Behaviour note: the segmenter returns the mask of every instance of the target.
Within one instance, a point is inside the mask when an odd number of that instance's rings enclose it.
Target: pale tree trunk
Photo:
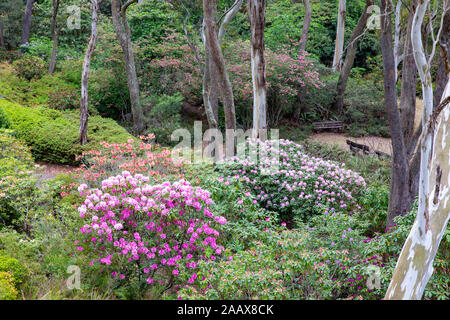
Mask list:
[[[346,55],[344,63],[341,71],[339,77],[336,89],[336,100],[334,105],[334,109],[339,113],[342,113],[344,104],[344,96],[346,88],[347,81],[351,71],[356,53],[358,39],[363,34],[367,24],[368,19],[371,15],[371,12],[369,12],[369,7],[373,5],[373,0],[366,0],[366,5],[362,14],[359,19],[357,24],[354,29],[351,35],[349,43],[346,50]]]
[[[32,12],[32,8],[35,1],[36,0],[27,0],[24,16],[22,32],[21,40],[21,44],[25,44],[29,42],[29,37],[31,24]]]
[[[232,87],[226,68],[222,50],[219,43],[215,19],[217,11],[217,0],[203,0],[203,6],[205,25],[205,37],[207,45],[210,51],[210,56],[216,70],[219,88],[221,92],[223,103],[225,118],[225,123],[226,129],[236,129],[236,123],[234,99]]]
[[[265,48],[264,41],[264,29],[265,25],[264,4],[264,0],[249,0],[249,10],[251,29],[251,62],[253,91],[253,119],[252,138],[259,138],[263,140],[267,139],[267,98],[266,100],[267,93],[265,64],[264,53]]]
[[[400,62],[400,33],[401,29],[400,25],[402,0],[397,0],[395,12],[394,34],[394,54],[395,76],[395,80],[397,83],[398,75],[398,66]]]
[[[300,55],[303,51],[306,51],[306,46],[307,38],[309,31],[311,21],[311,17],[312,13],[310,4],[309,0],[303,0],[304,5],[305,9],[305,13],[303,21],[302,33],[299,44],[299,51]]]
[[[132,4],[137,2],[139,0],[128,0],[122,7],[121,0],[112,0],[112,5],[111,7],[113,22],[117,37],[121,46],[123,53],[126,71],[128,87],[129,91],[133,121],[134,131],[138,134],[143,132],[144,128],[142,105],[141,106],[139,85],[137,76],[133,49],[131,39],[131,31],[126,16],[126,9]]]
[[[53,5],[53,11],[51,23],[51,27],[52,47],[52,51],[49,64],[48,73],[48,74],[52,74],[54,72],[56,64],[56,60],[58,41],[58,35],[59,31],[57,25],[57,17],[59,8],[60,0],[54,0],[52,1]]]
[[[221,44],[222,43],[225,36],[226,30],[226,28],[240,9],[244,0],[236,0],[232,7],[231,7],[225,15],[219,29],[218,37]]]
[[[79,140],[81,145],[87,143],[88,116],[88,85],[90,69],[90,64],[93,53],[95,49],[98,33],[97,27],[98,19],[98,14],[99,6],[102,0],[91,0],[92,10],[91,31],[91,35],[84,59],[82,71],[81,90],[80,117]]]
[[[346,0],[339,0],[338,14],[337,25],[336,35],[335,48],[332,66],[332,70],[335,72],[341,70],[343,50],[344,40],[345,29],[346,7]]]
[[[439,115],[437,119],[433,143],[434,149],[431,157],[427,184],[432,187],[427,197],[427,206],[424,211],[418,211],[416,219],[399,257],[389,286],[385,296],[385,300],[398,300],[421,299],[426,286],[433,272],[433,262],[449,220],[450,214],[450,131],[450,107],[448,103]],[[450,98],[450,80],[447,85],[442,98],[442,103]],[[428,127],[423,129],[428,131]]]
[[[383,67],[385,102],[389,123],[390,133],[392,141],[393,153],[388,214],[388,224],[396,216],[403,215],[409,210],[408,206],[409,202],[409,172],[406,149],[400,124],[400,117],[397,102],[397,98],[395,78],[394,60],[392,39],[391,8],[389,0],[381,0],[381,31],[380,35],[383,60]]]
[[[422,84],[423,98],[423,106],[421,151],[418,212],[414,223],[397,262],[385,299],[421,299],[426,286],[433,272],[433,261],[446,228],[449,218],[450,209],[449,162],[450,158],[449,147],[450,135],[448,129],[450,122],[450,110],[448,104],[450,97],[450,82],[448,82],[441,100],[443,109],[433,114],[433,92],[430,68],[436,43],[433,44],[432,53],[427,61],[422,41],[421,26],[429,4],[429,0],[425,0],[416,8],[411,36],[414,50],[414,56]],[[436,131],[433,129],[437,121]]]

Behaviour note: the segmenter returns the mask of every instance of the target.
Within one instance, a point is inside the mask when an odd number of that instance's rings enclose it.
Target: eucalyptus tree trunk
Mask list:
[[[263,140],[267,138],[266,132],[267,126],[267,91],[265,69],[265,65],[264,52],[265,48],[264,41],[264,28],[265,24],[264,7],[264,0],[249,0],[249,12],[251,28],[251,62],[253,91],[253,121],[252,138],[259,138]]]
[[[346,0],[339,0],[338,14],[337,25],[336,36],[334,56],[332,66],[332,70],[336,72],[341,70],[343,52],[344,38],[345,29],[346,7]]]
[[[57,25],[57,17],[59,9],[60,0],[52,0],[53,8],[52,18],[51,23],[51,27],[52,47],[52,51],[50,61],[49,63],[48,74],[52,74],[54,72],[56,64],[56,60],[58,41],[58,35],[59,31]]]
[[[203,77],[203,86],[202,91],[205,110],[208,121],[209,127],[217,129],[218,127],[218,112],[219,90],[217,79],[217,70],[212,60],[211,54],[206,38],[204,31],[204,28],[202,28],[202,37],[204,46],[205,58]]]
[[[32,8],[35,1],[36,0],[27,0],[26,7],[24,15],[23,25],[21,39],[21,44],[25,44],[29,42],[29,37],[31,24],[32,12]]]
[[[439,103],[442,95],[450,75],[450,0],[447,3],[445,14],[443,21],[443,29],[441,33],[441,38],[439,39],[440,53],[440,60],[438,68],[436,72],[436,77],[434,94],[433,103],[435,109]]]
[[[205,28],[205,20],[203,20],[202,33],[202,40],[204,45],[205,59],[203,77],[203,89],[202,91],[204,104],[209,126],[211,128],[218,128],[218,109],[219,93],[217,69],[212,59],[211,52],[208,42],[206,41]],[[240,9],[244,0],[236,0],[232,7],[227,11],[220,26],[218,34],[219,43],[222,43],[226,33],[226,28]]]
[[[305,9],[305,13],[303,21],[302,33],[299,44],[299,52],[301,53],[306,50],[306,43],[311,21],[311,17],[312,13],[310,4],[309,0],[303,0],[304,5]]]
[[[231,83],[227,72],[221,47],[218,39],[218,35],[216,25],[217,0],[203,0],[203,6],[205,26],[205,35],[206,43],[210,51],[210,58],[217,72],[217,77],[219,89],[220,89],[223,102],[225,118],[225,123],[226,129],[236,129],[236,123],[234,99]]]
[[[412,145],[416,143],[413,138],[412,140],[414,128],[414,123],[416,108],[416,93],[417,69],[414,58],[412,41],[410,35],[411,35],[415,9],[417,5],[417,0],[411,0],[409,10],[410,8],[409,14],[403,53],[403,61],[401,83],[400,106],[399,104],[401,123],[405,144],[408,150],[414,149]]]
[[[236,0],[232,7],[231,7],[225,15],[219,29],[218,37],[221,44],[222,43],[225,36],[226,30],[226,28],[240,9],[244,1],[245,0]]]
[[[389,0],[381,0],[381,31],[380,35],[383,60],[383,72],[384,80],[385,102],[389,123],[390,133],[392,141],[393,153],[389,202],[388,215],[388,223],[390,224],[395,216],[403,215],[409,210],[408,206],[410,202],[409,185],[409,169],[407,159],[407,154],[400,123],[400,117],[397,102],[393,48],[392,37],[391,8]]]
[[[91,35],[84,59],[82,71],[81,90],[80,117],[79,140],[81,145],[87,143],[88,116],[88,85],[90,69],[90,64],[93,53],[95,49],[98,33],[97,27],[98,19],[98,14],[99,6],[102,0],[91,0],[92,11],[91,30]]]
[[[450,216],[450,131],[450,105],[447,103],[436,119],[434,139],[432,143],[434,147],[430,160],[426,184],[432,187],[426,197],[426,207],[419,209],[417,216],[399,257],[389,286],[385,296],[385,300],[398,300],[421,299],[425,288],[433,272],[433,262],[448,223]],[[450,80],[448,82],[441,101],[449,103],[450,95]],[[428,125],[424,130],[429,131]]]
[[[135,133],[142,133],[144,129],[144,120],[140,96],[139,84],[137,76],[131,37],[131,31],[127,21],[126,12],[127,8],[132,4],[137,2],[139,0],[128,0],[123,6],[120,0],[112,0],[111,10],[112,12],[112,18],[116,34],[123,52],[127,78],[127,83],[129,91],[133,121],[133,124]]]
[[[373,0],[366,0],[366,5],[351,35],[350,39],[349,44],[346,50],[347,51],[344,63],[341,71],[339,77],[336,89],[336,99],[334,104],[334,108],[337,112],[341,113],[343,111],[344,103],[344,96],[346,88],[347,81],[354,63],[354,59],[356,55],[357,44],[359,37],[363,34],[367,24],[368,19],[371,15],[371,12],[369,12],[369,7],[373,5]]]
[[[400,36],[401,26],[400,28],[401,12],[402,0],[397,0],[395,11],[394,35],[394,54],[395,76],[395,80],[397,83],[398,75],[398,66],[400,62]]]
[[[448,130],[450,123],[450,82],[448,82],[441,100],[441,104],[433,113],[433,92],[430,68],[433,56],[435,43],[433,44],[432,53],[427,60],[422,41],[422,24],[430,0],[424,0],[419,3],[415,12],[411,36],[414,52],[414,56],[422,85],[424,107],[423,105],[421,152],[418,212],[415,221],[397,262],[385,299],[421,299],[426,286],[433,272],[433,262],[441,240],[446,228],[450,215],[450,178],[449,174],[450,158],[450,134]]]

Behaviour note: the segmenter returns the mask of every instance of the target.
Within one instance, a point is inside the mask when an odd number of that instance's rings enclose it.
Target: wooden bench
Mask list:
[[[388,154],[381,151],[375,150],[372,153],[370,150],[369,146],[362,144],[357,143],[349,140],[346,140],[346,142],[349,146],[350,150],[355,153],[359,153],[361,151],[365,154],[376,154],[379,158],[384,157],[390,158],[392,156]]]
[[[322,122],[313,122],[314,129],[315,131],[329,129],[337,129],[341,130],[343,128],[344,122],[342,121],[326,121]]]

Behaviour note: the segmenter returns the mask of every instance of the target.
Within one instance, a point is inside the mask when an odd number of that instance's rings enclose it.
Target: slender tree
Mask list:
[[[222,50],[218,38],[216,17],[217,13],[217,0],[203,0],[203,7],[205,27],[205,41],[209,49],[211,61],[216,69],[218,84],[221,94],[224,109],[226,129],[236,129],[236,122],[234,100],[232,88],[226,68]]]
[[[88,120],[89,115],[88,112],[88,87],[90,68],[90,64],[93,53],[95,49],[98,35],[97,25],[98,23],[98,13],[100,4],[103,0],[91,0],[92,13],[91,28],[91,35],[84,59],[82,71],[81,90],[80,116],[79,140],[81,145],[87,143],[88,137],[87,138]]]
[[[335,48],[332,66],[332,70],[336,72],[341,70],[342,61],[343,53],[344,38],[345,30],[346,6],[346,0],[339,0],[338,13],[337,26],[336,35]]]
[[[306,47],[307,37],[308,35],[311,22],[311,18],[312,14],[311,8],[309,0],[303,0],[303,2],[305,9],[305,13],[303,21],[302,33],[299,44],[299,50],[301,54],[304,51],[306,51]]]
[[[0,47],[6,48],[4,47],[6,47],[4,39],[3,30],[3,24],[0,18]]]
[[[381,15],[381,31],[380,35],[382,56],[383,56],[383,73],[384,81],[385,103],[388,118],[393,150],[393,158],[391,172],[391,178],[389,204],[389,215],[392,217],[405,214],[409,209],[410,198],[409,189],[409,168],[407,160],[407,154],[400,123],[400,117],[397,102],[397,95],[396,90],[392,32],[391,12],[392,12],[391,2],[388,0],[381,0],[381,5],[380,9]]]
[[[357,44],[358,40],[364,32],[369,18],[371,16],[371,12],[369,12],[369,8],[373,5],[373,0],[366,0],[366,5],[352,33],[350,38],[349,43],[346,49],[346,55],[341,72],[340,73],[336,89],[336,99],[334,105],[334,109],[341,113],[343,109],[344,103],[344,96],[346,88],[347,81],[351,71],[354,61],[356,54]]]
[[[127,81],[130,97],[131,107],[133,120],[134,130],[137,133],[141,133],[144,129],[143,114],[140,97],[139,83],[138,82],[132,44],[131,37],[131,31],[126,16],[126,12],[130,5],[137,2],[139,0],[128,0],[123,6],[121,0],[112,0],[112,4],[111,8],[112,14],[112,18],[117,37],[122,48],[126,71],[127,77]]]
[[[265,48],[264,41],[264,29],[265,25],[264,4],[265,0],[249,0],[249,13],[251,29],[251,62],[253,91],[253,121],[252,138],[259,138],[263,140],[267,138],[266,132],[267,126],[267,95],[266,76],[264,52]]]
[[[420,169],[418,211],[415,221],[397,262],[392,279],[384,299],[421,299],[427,283],[433,272],[433,262],[450,216],[450,204],[448,200],[450,195],[449,176],[450,157],[448,144],[450,140],[448,129],[450,122],[450,82],[448,82],[439,106],[433,112],[433,90],[431,74],[431,63],[443,26],[448,0],[445,0],[440,28],[435,39],[431,24],[431,35],[433,42],[431,46],[431,54],[427,57],[426,50],[423,45],[422,25],[430,0],[421,0],[418,4],[413,21],[411,36],[413,47],[414,57],[422,84],[423,102],[422,129]]]
[[[33,5],[35,1],[36,0],[27,0],[24,16],[21,40],[21,44],[25,44],[29,42],[29,37],[31,25],[32,11]]]
[[[53,9],[52,13],[51,26],[52,48],[52,51],[49,64],[48,73],[51,74],[54,72],[56,64],[56,60],[58,41],[58,35],[61,27],[58,27],[57,22],[57,18],[58,12],[59,10],[60,0],[52,0]]]

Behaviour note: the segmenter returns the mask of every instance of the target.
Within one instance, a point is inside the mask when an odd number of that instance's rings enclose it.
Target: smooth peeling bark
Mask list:
[[[409,170],[406,149],[400,124],[400,117],[397,102],[397,96],[395,79],[394,58],[393,51],[391,13],[392,11],[389,0],[381,0],[381,31],[380,35],[383,60],[383,73],[384,81],[385,103],[387,113],[389,120],[389,126],[393,150],[388,215],[387,223],[391,225],[395,216],[406,214],[409,210],[408,206],[410,202],[409,185]]]
[[[251,29],[251,62],[253,91],[253,121],[252,138],[259,138],[265,141],[266,137],[265,130],[267,130],[267,98],[266,100],[267,92],[265,70],[265,66],[264,51],[265,47],[264,42],[264,27],[265,23],[264,10],[264,0],[250,0],[249,5],[249,10]]]
[[[225,15],[219,29],[218,37],[221,44],[222,43],[226,33],[226,29],[229,24],[240,9],[244,1],[245,0],[236,0],[235,2],[229,10]]]
[[[121,46],[123,53],[127,79],[127,83],[129,91],[133,121],[133,125],[135,133],[142,133],[144,129],[144,119],[140,97],[140,92],[136,69],[132,44],[131,39],[131,31],[127,21],[126,12],[127,8],[132,4],[137,2],[137,0],[128,0],[122,7],[121,0],[112,0],[111,10],[112,12],[112,18],[117,37]]]
[[[93,53],[95,49],[98,35],[97,25],[98,23],[98,14],[99,6],[102,0],[91,0],[92,11],[91,30],[91,35],[84,59],[82,71],[81,90],[80,116],[79,140],[81,145],[84,145],[88,139],[87,135],[88,123],[88,87],[90,68],[90,64]]]
[[[312,14],[311,8],[309,0],[303,0],[303,2],[305,9],[305,13],[303,21],[302,33],[299,44],[299,54],[302,54],[302,52],[306,51],[306,47],[307,37],[308,35],[311,22],[311,18]]]
[[[341,70],[342,59],[343,53],[344,39],[345,29],[346,7],[346,0],[339,0],[338,15],[336,35],[335,48],[332,66],[332,70],[336,72]]]
[[[336,88],[336,100],[334,105],[334,109],[338,111],[336,112],[342,113],[344,105],[344,96],[349,75],[353,66],[354,60],[356,53],[357,45],[359,37],[363,34],[367,24],[368,19],[371,15],[371,12],[369,12],[369,7],[373,5],[373,0],[366,0],[366,5],[360,18],[352,33],[350,38],[344,63],[341,71],[339,77],[338,82]]]
[[[433,142],[434,148],[430,163],[430,172],[427,183],[431,188],[428,197],[426,212],[419,211],[413,226],[400,254],[389,286],[385,296],[385,300],[400,300],[421,299],[426,286],[433,272],[433,262],[443,236],[446,230],[450,216],[450,106],[448,103],[437,119]],[[450,96],[450,81],[448,81],[442,100],[443,101]]]
[[[225,123],[226,129],[236,129],[236,123],[234,99],[231,83],[227,72],[223,55],[218,39],[218,35],[216,29],[216,24],[215,20],[217,9],[217,0],[203,0],[203,6],[205,25],[205,39],[210,51],[210,56],[217,72],[218,85],[221,93],[225,117]]]

